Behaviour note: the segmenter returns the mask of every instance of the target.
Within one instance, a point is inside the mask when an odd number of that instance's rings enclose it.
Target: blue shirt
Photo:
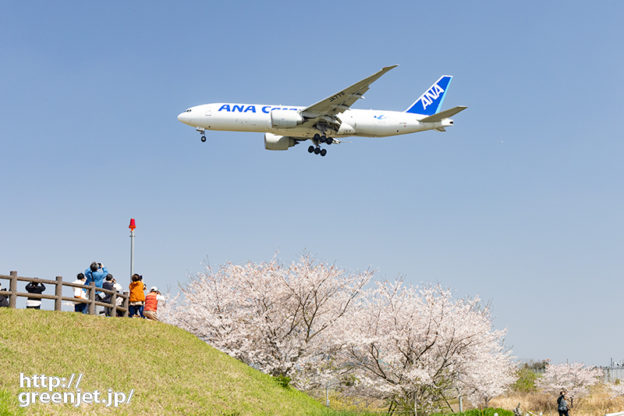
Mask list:
[[[105,278],[108,273],[107,269],[104,267],[94,272],[93,273],[89,267],[85,272],[86,280],[85,285],[89,286],[91,282],[94,281],[96,287],[101,288],[103,287],[103,283]]]

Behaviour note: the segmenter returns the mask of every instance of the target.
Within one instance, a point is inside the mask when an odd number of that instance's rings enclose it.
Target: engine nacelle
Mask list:
[[[294,138],[286,136],[281,136],[269,133],[265,133],[264,137],[265,149],[270,150],[288,150],[288,148],[292,147],[297,144]]]
[[[303,122],[303,118],[298,111],[290,110],[272,110],[270,114],[271,116],[271,124],[273,128],[290,128],[295,127]]]

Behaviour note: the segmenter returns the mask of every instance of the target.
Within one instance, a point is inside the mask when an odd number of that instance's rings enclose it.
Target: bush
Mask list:
[[[287,376],[283,375],[278,375],[280,376],[275,376],[274,379],[278,384],[279,385],[284,388],[288,388],[291,381],[291,378]]]
[[[517,373],[518,378],[512,386],[512,390],[520,392],[533,392],[537,390],[535,383],[538,377],[534,370],[528,367],[524,367],[519,369]]]

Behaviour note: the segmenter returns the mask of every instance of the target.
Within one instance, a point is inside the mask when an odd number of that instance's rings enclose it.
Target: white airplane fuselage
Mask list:
[[[287,150],[303,141],[309,140],[313,143],[308,148],[308,152],[325,156],[328,150],[320,146],[343,142],[341,138],[350,136],[371,137],[386,137],[431,130],[445,131],[446,127],[453,125],[453,120],[449,118],[468,107],[458,106],[447,110],[439,111],[453,76],[444,74],[410,106],[404,111],[364,110],[350,108],[354,103],[363,97],[373,82],[397,65],[384,67],[374,74],[332,95],[307,107],[276,105],[232,103],[214,103],[195,106],[178,115],[178,120],[196,129],[202,134],[201,141],[206,142],[205,130],[256,132],[264,133],[264,142],[266,150]]]
[[[303,111],[306,107],[295,106],[229,103],[213,103],[192,107],[178,116],[179,121],[198,129],[227,131],[260,132],[309,139],[319,132],[316,128],[301,126],[303,120],[296,120],[298,114]],[[333,137],[346,137],[350,136],[371,137],[385,137],[443,128],[453,125],[453,121],[449,118],[434,122],[421,122],[426,116],[407,112],[376,110],[349,109],[336,116],[340,121],[340,127]],[[280,118],[274,115],[281,114]]]

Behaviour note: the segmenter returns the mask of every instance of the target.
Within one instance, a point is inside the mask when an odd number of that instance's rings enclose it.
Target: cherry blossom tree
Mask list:
[[[334,342],[329,343],[326,336],[339,321],[346,320],[362,288],[371,278],[372,272],[348,273],[334,266],[315,262],[307,256],[285,267],[275,259],[269,262],[257,263],[250,262],[244,265],[227,264],[214,271],[209,268],[196,276],[182,289],[182,297],[173,311],[167,311],[168,321],[185,329],[217,348],[264,372],[274,375],[294,377],[322,361],[332,350]],[[327,371],[322,371],[322,377],[327,377]]]
[[[465,374],[460,377],[458,381],[460,392],[466,395],[472,404],[476,406],[487,407],[491,399],[504,393],[508,388],[512,384],[516,381],[516,370],[510,356],[509,352],[504,350],[501,343],[495,342],[490,344],[489,349],[486,354],[481,354],[468,361],[465,366]]]
[[[492,328],[488,308],[482,306],[479,299],[454,299],[450,292],[439,287],[416,288],[401,283],[383,282],[368,290],[362,289],[372,277],[372,272],[348,273],[334,266],[315,262],[307,256],[287,266],[281,264],[275,259],[265,263],[227,264],[214,271],[210,268],[194,277],[182,290],[181,296],[168,302],[161,315],[169,322],[179,326],[234,357],[269,374],[292,377],[296,386],[305,390],[336,384],[348,379],[347,388],[354,394],[388,401],[389,413],[397,411],[429,412],[434,409],[450,405],[447,399],[460,391],[475,404],[485,404],[514,381],[509,353],[503,349],[504,332]]]
[[[587,367],[581,363],[552,364],[547,366],[545,372],[537,382],[537,386],[544,391],[557,395],[560,391],[565,390],[572,401],[577,400],[585,396],[589,393],[589,387],[598,383],[600,378],[603,374],[601,369],[593,367]]]
[[[608,384],[609,388],[611,391],[611,397],[613,398],[617,397],[624,396],[624,383],[619,382],[621,383],[617,384],[613,383]]]
[[[399,410],[403,412],[428,412],[446,405],[450,408],[447,398],[455,394],[458,388],[463,388],[477,400],[486,400],[513,381],[511,361],[502,346],[504,332],[492,329],[488,310],[480,305],[479,299],[454,299],[449,291],[437,287],[421,288],[408,287],[401,282],[393,283],[383,282],[362,298],[350,321],[342,321],[343,362],[350,367],[358,381],[357,388],[361,394],[386,400],[389,405],[389,414]]]

